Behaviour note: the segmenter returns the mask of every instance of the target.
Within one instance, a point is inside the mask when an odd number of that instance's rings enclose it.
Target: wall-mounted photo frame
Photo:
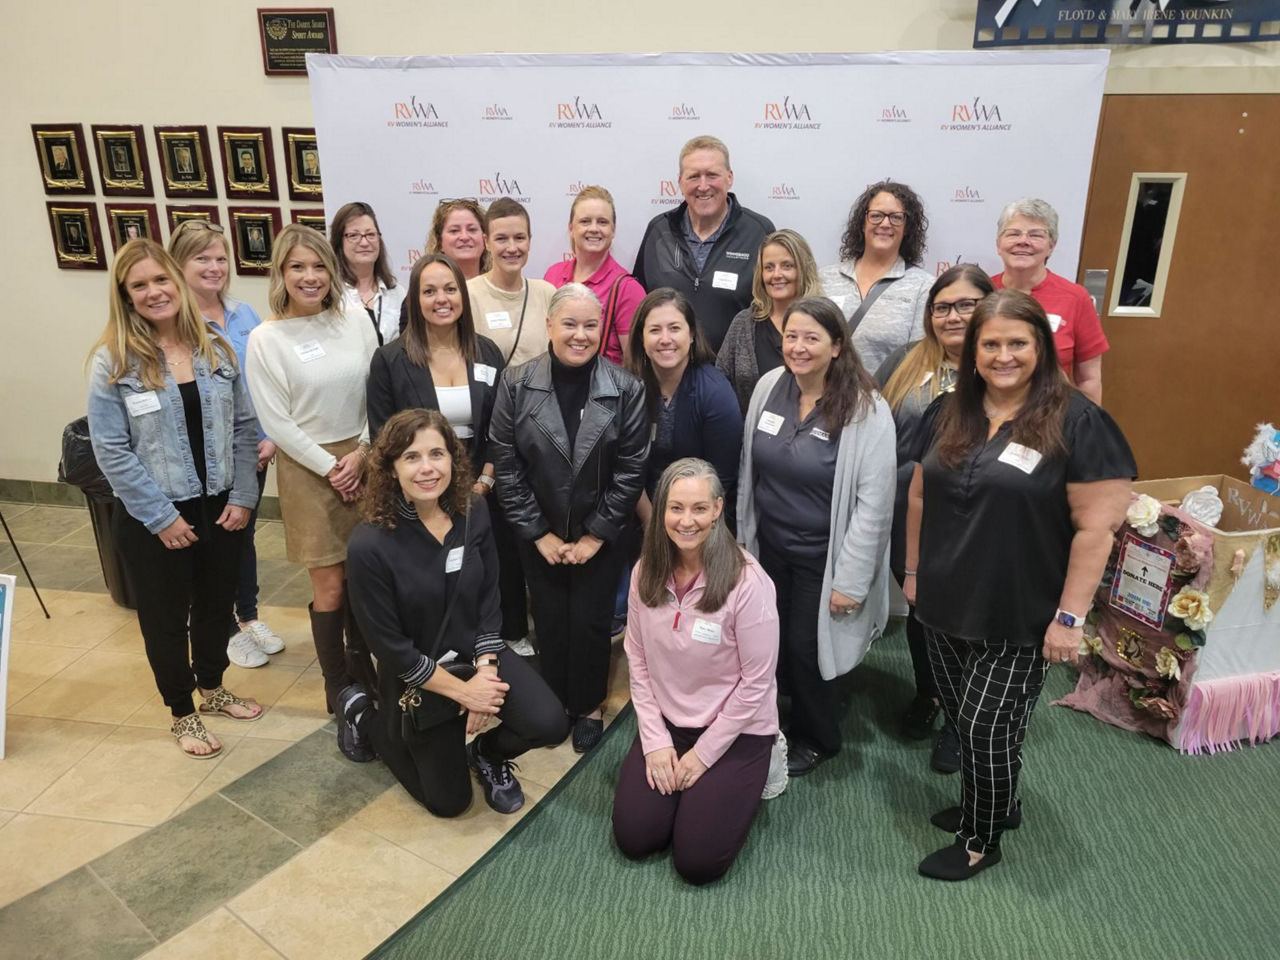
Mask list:
[[[293,200],[323,201],[322,190],[320,160],[314,128],[297,128],[283,127],[281,131],[285,154],[289,196]]]
[[[230,206],[228,210],[235,257],[237,274],[247,276],[263,276],[269,273],[273,243],[282,226],[280,209],[276,208]]]
[[[108,232],[111,239],[113,253],[129,241],[140,237],[150,239],[158,243],[163,243],[156,205],[152,203],[116,204],[104,204]]]
[[[207,129],[204,125],[155,126],[154,131],[165,193],[169,198],[217,198],[217,193],[212,171],[211,153]]]
[[[229,199],[276,200],[278,195],[273,174],[273,153],[269,127],[230,127],[218,126],[217,130],[224,175],[224,185]]]
[[[324,209],[293,209],[290,211],[291,217],[291,222],[311,227],[327,237],[327,226]]]
[[[106,263],[95,203],[58,201],[46,201],[57,264],[60,269],[106,270]]]
[[[216,205],[170,204],[165,207],[170,234],[174,232],[182,222],[192,219],[221,225],[220,212]]]
[[[45,194],[71,194],[94,195],[94,185],[89,165],[83,128],[81,123],[63,124],[31,124],[32,133],[38,155]]]
[[[142,125],[101,125],[93,124],[91,130],[102,181],[102,193],[107,196],[152,196],[144,131]]]

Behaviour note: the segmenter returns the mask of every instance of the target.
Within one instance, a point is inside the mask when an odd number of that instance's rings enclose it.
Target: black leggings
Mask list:
[[[359,720],[358,731],[372,743],[374,750],[413,798],[438,817],[456,817],[465,811],[471,802],[472,791],[465,750],[466,714],[439,725],[419,738],[407,742],[401,733],[401,713],[398,703],[404,683],[384,669],[380,676],[381,708],[367,708]],[[519,656],[506,649],[499,653],[499,677],[510,686],[499,716],[501,725],[478,736],[479,753],[490,762],[514,759],[532,748],[557,744],[566,739],[568,723],[563,707],[539,675]]]

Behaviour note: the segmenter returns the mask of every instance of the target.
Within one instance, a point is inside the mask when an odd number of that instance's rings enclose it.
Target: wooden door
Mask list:
[[[1108,95],[1104,100],[1098,145],[1082,241],[1080,281],[1086,269],[1109,270],[1107,292],[1099,311],[1111,348],[1103,362],[1103,405],[1118,421],[1134,449],[1142,479],[1222,473],[1248,479],[1240,458],[1258,423],[1280,421],[1280,95]],[[1110,308],[1133,173],[1185,173],[1184,190],[1159,318],[1115,315]]]

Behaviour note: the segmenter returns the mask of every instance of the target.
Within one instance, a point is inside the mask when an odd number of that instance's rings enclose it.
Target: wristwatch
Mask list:
[[[1055,618],[1057,622],[1069,628],[1073,628],[1079,626],[1083,626],[1085,620],[1084,616],[1076,615],[1059,608],[1056,612]]]

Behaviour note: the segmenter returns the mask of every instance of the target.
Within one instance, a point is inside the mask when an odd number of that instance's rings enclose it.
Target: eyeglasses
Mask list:
[[[190,232],[197,230],[202,230],[221,234],[225,233],[224,226],[207,220],[196,218],[184,220],[180,222],[174,232],[176,234],[183,231]]]
[[[376,231],[369,231],[359,232],[353,231],[344,233],[343,237],[345,241],[355,244],[361,241],[372,243],[380,237],[380,233]]]
[[[881,225],[887,218],[892,226],[901,226],[905,222],[906,216],[904,213],[898,212],[887,213],[883,211],[873,210],[868,212],[867,219],[872,225]]]
[[[1025,231],[1017,229],[1006,229],[1000,234],[1001,239],[1015,241],[1025,238],[1036,243],[1042,243],[1050,240],[1050,235],[1046,230],[1036,229]]]
[[[979,300],[971,298],[966,298],[951,302],[936,301],[932,304],[931,311],[932,317],[936,319],[942,319],[948,316],[953,308],[959,317],[967,319],[974,313]]]

